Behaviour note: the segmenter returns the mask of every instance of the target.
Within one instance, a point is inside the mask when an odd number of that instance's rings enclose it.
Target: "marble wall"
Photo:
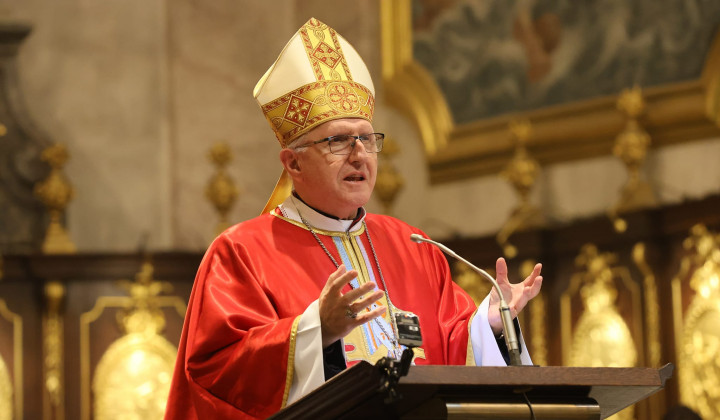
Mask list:
[[[230,216],[236,222],[258,215],[281,170],[277,157],[279,147],[251,94],[255,84],[299,26],[312,15],[328,23],[345,36],[363,56],[375,77],[378,99],[375,127],[396,138],[403,153],[395,160],[407,183],[395,206],[395,215],[440,237],[452,234],[473,235],[493,233],[500,227],[515,204],[515,194],[505,182],[494,176],[430,186],[417,130],[407,118],[382,103],[379,1],[275,0],[270,2],[226,0],[203,2],[196,0],[0,0],[0,17],[32,23],[35,28],[20,52],[21,87],[32,118],[56,141],[67,143],[72,156],[66,171],[78,193],[68,209],[68,228],[80,250],[126,251],[135,249],[148,234],[150,249],[202,249],[211,241],[217,217],[203,191],[213,171],[206,152],[217,141],[227,141],[236,156],[228,171],[240,188],[240,197]],[[608,157],[563,163],[545,169],[533,197],[550,219],[562,222],[603,213],[616,201],[626,173],[616,158]],[[647,172],[664,203],[720,193],[720,138],[667,147],[651,153]],[[377,212],[381,207],[373,200],[368,207]]]

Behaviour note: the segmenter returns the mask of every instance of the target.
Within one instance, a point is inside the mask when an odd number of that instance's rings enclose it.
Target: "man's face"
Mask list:
[[[349,155],[336,155],[331,153],[327,141],[310,147],[301,148],[296,151],[299,171],[293,175],[294,188],[303,200],[316,209],[341,218],[353,218],[358,208],[363,206],[368,202],[375,184],[377,171],[377,153],[368,153],[362,142],[357,141]],[[372,125],[366,120],[353,118],[328,121],[309,132],[300,143],[304,145],[330,136],[346,134],[359,135],[374,133]]]

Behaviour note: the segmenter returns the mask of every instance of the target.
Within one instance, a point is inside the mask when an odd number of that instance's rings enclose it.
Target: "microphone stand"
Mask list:
[[[445,253],[467,265],[481,276],[491,282],[500,297],[500,314],[503,326],[505,342],[508,349],[511,366],[522,366],[522,362],[520,356],[520,350],[516,332],[513,323],[509,306],[505,300],[501,290],[495,279],[482,269],[477,267],[448,248],[440,243],[426,238],[418,234],[413,234],[409,237],[412,241],[417,243],[424,242],[430,243],[438,247]]]

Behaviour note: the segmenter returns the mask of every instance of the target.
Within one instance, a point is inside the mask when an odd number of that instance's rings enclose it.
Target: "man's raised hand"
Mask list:
[[[319,312],[321,323],[323,348],[344,337],[356,327],[384,314],[387,309],[383,306],[368,311],[368,307],[383,296],[384,292],[375,289],[375,283],[369,282],[362,285],[343,294],[342,289],[359,274],[354,270],[346,271],[345,266],[341,264],[337,270],[330,275],[319,297]]]

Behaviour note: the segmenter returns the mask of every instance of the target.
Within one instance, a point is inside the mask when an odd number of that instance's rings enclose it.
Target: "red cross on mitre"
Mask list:
[[[320,42],[315,48],[310,56],[321,62],[330,68],[334,68],[341,59],[341,55],[334,49],[330,46],[324,42]]]
[[[292,95],[289,101],[284,117],[284,119],[300,126],[304,125],[309,113],[312,106],[312,103],[304,99],[294,95]]]

